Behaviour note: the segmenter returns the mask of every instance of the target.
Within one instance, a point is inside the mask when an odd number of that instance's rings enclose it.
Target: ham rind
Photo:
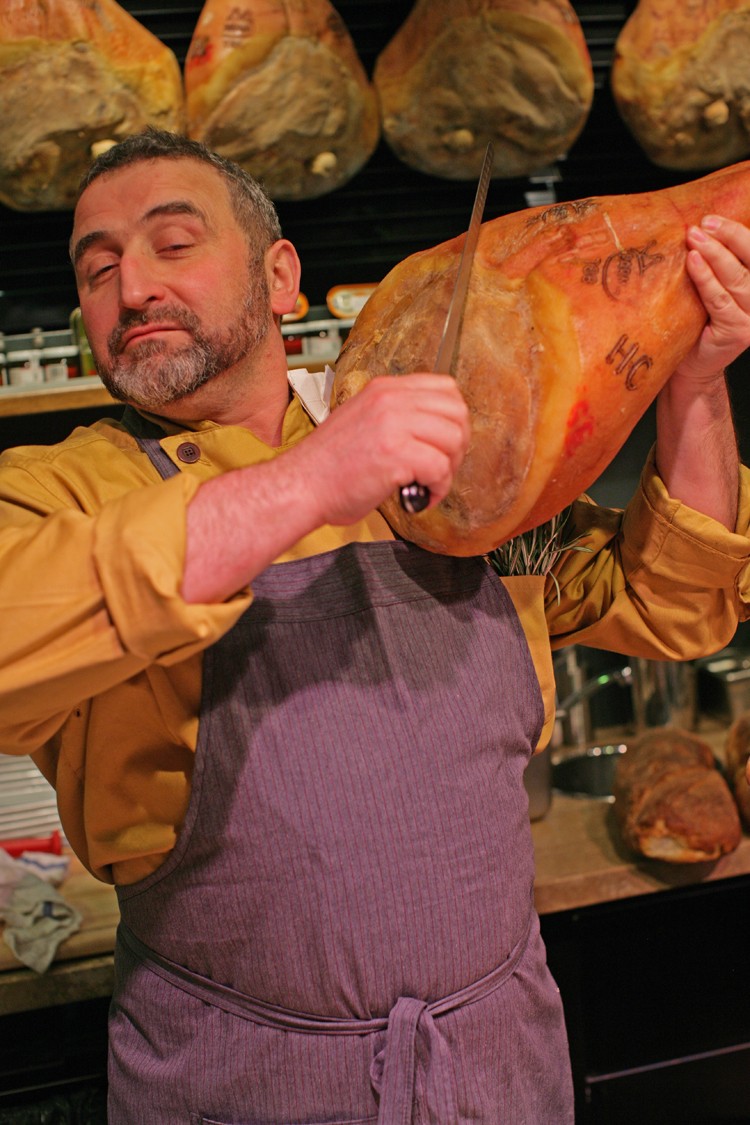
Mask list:
[[[399,158],[418,171],[447,179],[476,179],[487,145],[491,140],[495,151],[493,177],[510,178],[531,174],[568,152],[585,125],[593,99],[593,68],[579,19],[568,0],[452,0],[417,0],[409,15],[377,59],[373,77],[381,105],[384,138]]]
[[[686,270],[686,228],[708,212],[750,222],[750,161],[677,187],[649,193],[588,198],[506,215],[482,224],[453,370],[471,411],[472,435],[469,449],[447,497],[436,507],[413,516],[403,511],[394,495],[380,509],[399,535],[438,553],[469,556],[483,553],[553,517],[593,483],[610,462],[673,371],[696,342],[706,322],[706,313]],[[336,363],[334,407],[356,393],[376,374],[432,370],[454,284],[464,235],[406,258],[387,275],[359,314]]]
[[[225,157],[232,159],[261,182],[275,200],[299,200],[319,197],[345,184],[363,167],[376,148],[381,133],[377,99],[343,21],[328,0],[273,0],[247,0],[240,8],[230,0],[207,0],[199,18],[186,59],[185,80],[189,134]]]
[[[94,5],[72,0],[5,0],[0,6],[0,202],[19,211],[66,210],[74,207],[79,181],[98,152],[151,125],[180,133],[184,126],[184,101],[181,72],[172,51],[113,0],[98,0]]]
[[[618,36],[611,75],[611,84],[615,104],[634,138],[655,165],[678,170],[707,170],[722,167],[747,157],[750,152],[750,2],[746,0],[703,0],[699,3],[677,0],[640,0]]]

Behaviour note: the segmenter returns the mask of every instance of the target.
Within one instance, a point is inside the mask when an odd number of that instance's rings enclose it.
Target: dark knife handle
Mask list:
[[[407,485],[401,486],[399,495],[401,507],[409,514],[415,514],[421,512],[429,505],[430,499],[430,491],[425,487],[415,481]]]

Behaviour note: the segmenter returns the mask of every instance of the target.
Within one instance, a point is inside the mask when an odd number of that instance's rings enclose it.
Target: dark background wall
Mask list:
[[[337,284],[379,281],[391,267],[411,253],[458,234],[466,228],[476,184],[442,180],[410,170],[382,142],[365,168],[343,188],[317,200],[278,204],[285,234],[296,244],[303,262],[302,287],[311,304],[323,304],[328,289]],[[615,40],[635,1],[597,3],[573,2],[587,39],[595,74],[595,101],[582,135],[568,154],[550,167],[553,192],[559,201],[604,194],[625,194],[658,189],[698,177],[662,170],[650,163],[620,121],[608,85]],[[10,333],[27,331],[36,324],[48,328],[63,327],[77,301],[67,254],[71,213],[22,213],[0,207],[0,329]],[[369,75],[377,56],[413,7],[410,0],[337,0],[336,6],[348,28]],[[123,6],[172,49],[182,65],[202,4],[194,0],[123,0]],[[624,503],[632,491],[643,456],[653,437],[653,417],[649,412],[594,491],[597,498],[612,504]],[[73,419],[68,411],[61,417],[0,419],[0,446],[27,440],[57,440],[76,421],[91,417],[91,411]],[[544,175],[534,178],[492,180],[485,214],[488,219],[527,207],[530,193],[547,187]],[[732,373],[732,391],[740,422],[750,414],[744,369]]]

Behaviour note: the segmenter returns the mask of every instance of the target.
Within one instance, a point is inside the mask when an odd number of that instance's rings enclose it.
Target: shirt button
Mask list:
[[[178,459],[185,463],[190,464],[195,463],[200,457],[200,450],[198,446],[191,442],[183,442],[178,446],[176,451]]]

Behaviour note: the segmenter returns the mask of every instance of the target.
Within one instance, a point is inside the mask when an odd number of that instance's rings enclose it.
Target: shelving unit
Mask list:
[[[0,418],[100,407],[116,403],[97,375],[72,377],[65,382],[0,386]],[[353,318],[332,318],[325,308],[314,306],[305,318],[282,325],[282,333],[287,340],[288,362],[290,367],[306,367],[310,370],[322,370],[326,364],[334,362],[346,334],[354,322]],[[6,338],[10,362],[15,351],[27,347],[29,337],[25,334]],[[57,344],[63,339],[70,343],[70,332],[62,329],[47,333]]]

